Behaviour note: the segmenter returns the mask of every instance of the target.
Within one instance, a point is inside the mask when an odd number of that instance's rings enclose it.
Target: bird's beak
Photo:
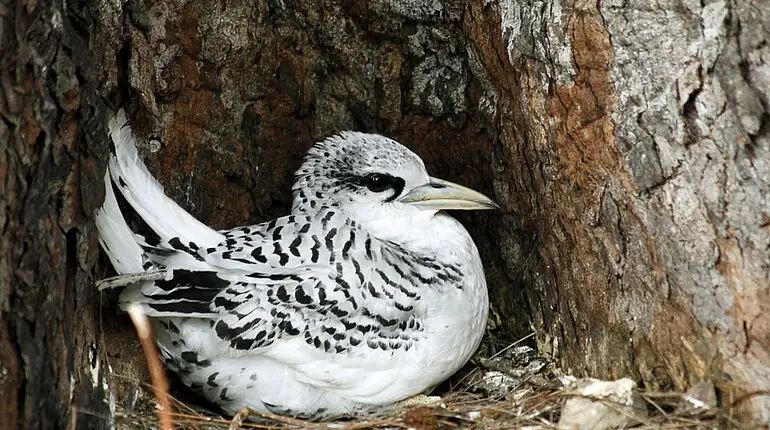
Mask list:
[[[429,183],[415,188],[398,200],[421,208],[439,210],[480,210],[501,209],[496,203],[486,196],[469,188],[447,181],[431,177]]]

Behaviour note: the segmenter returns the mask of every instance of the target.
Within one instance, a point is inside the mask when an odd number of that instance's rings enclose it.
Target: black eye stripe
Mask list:
[[[394,191],[394,192],[389,198],[384,201],[386,202],[390,202],[396,199],[402,193],[405,186],[405,182],[404,179],[398,177],[394,177],[391,187]]]
[[[392,201],[402,193],[406,182],[401,178],[395,177],[391,175],[382,173],[371,173],[358,177],[357,181],[360,185],[366,187],[369,191],[377,193],[383,192],[389,189],[391,189],[395,192],[384,201],[387,202]]]

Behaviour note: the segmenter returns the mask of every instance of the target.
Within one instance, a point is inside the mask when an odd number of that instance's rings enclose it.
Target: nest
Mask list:
[[[471,365],[440,388],[440,398],[428,398],[421,404],[406,402],[370,415],[350,417],[329,422],[316,422],[259,412],[244,410],[233,418],[217,415],[204,407],[184,400],[184,395],[174,391],[167,396],[172,399],[171,413],[164,416],[171,419],[163,423],[163,414],[152,385],[138,383],[135,401],[119,403],[110,395],[110,416],[104,418],[109,428],[126,429],[191,429],[201,430],[250,428],[255,429],[323,429],[346,430],[371,429],[404,429],[427,430],[450,429],[540,429],[559,428],[559,420],[569,399],[590,397],[575,392],[570,386],[570,377],[565,375],[552,363],[537,354],[531,347],[514,344],[487,358],[477,356]],[[715,386],[705,387],[706,399],[700,399],[694,393],[634,391],[633,395],[640,400],[645,410],[642,418],[625,427],[654,429],[753,428],[739,421],[735,406],[740,402],[734,402],[731,407],[717,407],[715,394],[711,405],[709,400]],[[623,410],[624,406],[609,398],[594,398],[590,401],[601,403],[609,409]]]

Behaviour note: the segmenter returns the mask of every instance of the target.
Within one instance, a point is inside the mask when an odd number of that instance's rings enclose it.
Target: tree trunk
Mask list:
[[[697,380],[714,379],[728,404],[742,393],[770,389],[770,124],[768,115],[770,79],[770,3],[745,1],[700,3],[628,1],[624,2],[548,1],[544,2],[502,2],[494,7],[475,2],[464,14],[463,27],[484,68],[478,78],[496,90],[500,149],[495,180],[497,194],[517,215],[501,232],[511,242],[499,244],[511,273],[524,285],[541,351],[551,349],[568,372],[606,377],[633,375],[649,386],[684,389]],[[770,421],[770,398],[765,395],[750,398],[762,421]]]
[[[103,32],[86,10],[65,9],[57,2],[36,2],[3,2],[0,6],[0,193],[0,343],[0,420],[3,428],[63,428],[69,423],[72,408],[76,406],[97,415],[106,415],[97,332],[98,295],[93,286],[94,270],[98,254],[96,231],[89,217],[104,196],[101,183],[106,147],[103,130],[106,111],[95,90],[98,83],[107,84],[100,75],[103,67],[89,51],[89,39]],[[102,427],[103,420],[83,415],[81,425],[96,421]]]
[[[262,221],[288,212],[293,171],[311,143],[344,129],[378,132],[396,138],[422,155],[431,173],[496,196],[503,213],[459,214],[477,242],[487,269],[491,300],[490,335],[508,341],[536,328],[539,349],[558,359],[567,372],[602,377],[632,376],[651,388],[684,388],[701,379],[715,380],[727,404],[746,392],[770,388],[770,134],[767,90],[770,86],[770,4],[763,2],[622,2],[437,0],[432,2],[299,0],[234,2],[203,0],[164,2],[38,2],[0,4],[0,194],[0,365],[0,422],[26,428],[105,427],[110,422],[105,387],[124,403],[131,396],[132,380],[145,380],[144,367],[127,318],[116,314],[110,296],[101,300],[92,282],[110,273],[98,249],[91,213],[101,202],[107,143],[104,124],[114,106],[126,106],[145,145],[139,150],[170,195],[202,221],[219,228]],[[770,420],[770,400],[759,395],[743,403],[753,415]]]

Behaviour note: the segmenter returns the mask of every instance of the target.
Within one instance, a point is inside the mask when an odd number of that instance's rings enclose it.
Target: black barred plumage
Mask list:
[[[231,414],[245,405],[260,410],[319,419],[354,412],[397,401],[438,384],[465,363],[478,344],[486,322],[487,298],[483,273],[476,248],[465,230],[441,209],[488,209],[496,206],[489,199],[473,191],[428,176],[419,157],[401,145],[381,136],[347,132],[314,145],[297,173],[292,213],[260,224],[215,231],[200,223],[169,199],[138,158],[131,133],[121,112],[110,124],[114,152],[105,181],[106,199],[96,216],[102,245],[120,276],[103,282],[105,286],[126,286],[121,295],[121,306],[139,302],[155,322],[162,359],[186,384]]]

